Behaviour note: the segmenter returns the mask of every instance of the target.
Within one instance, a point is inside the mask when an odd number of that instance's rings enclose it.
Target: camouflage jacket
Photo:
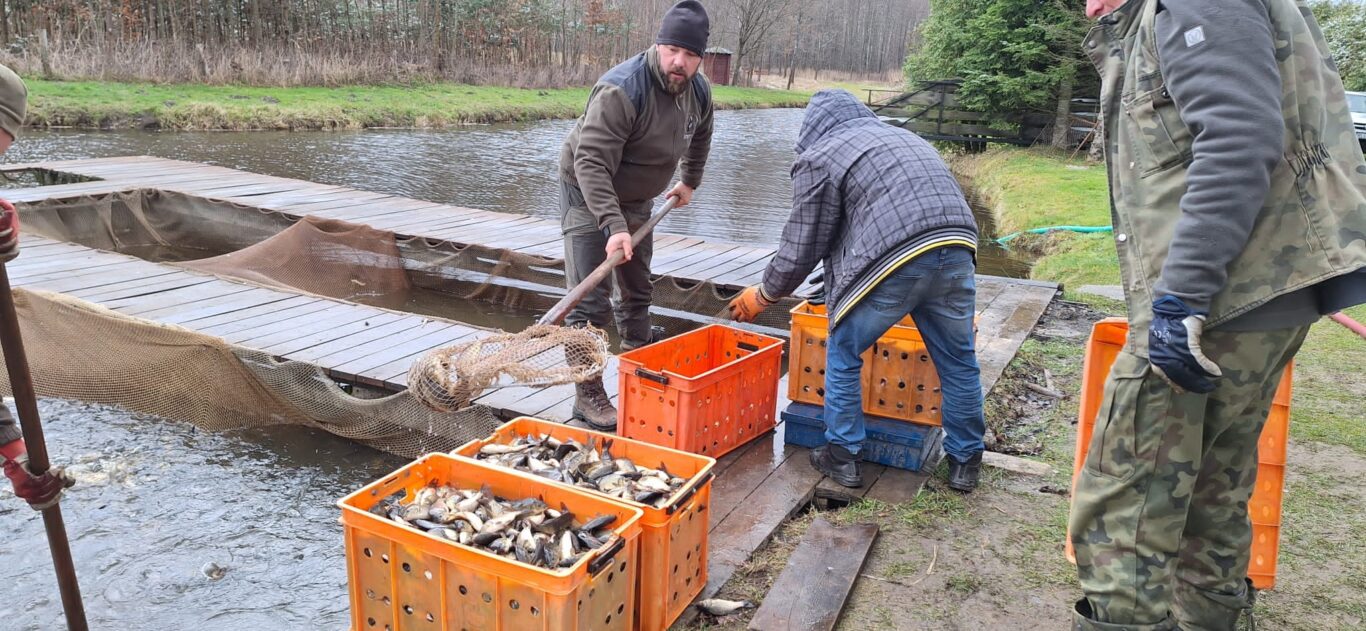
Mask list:
[[[1215,56],[1181,58],[1180,63],[1202,64],[1203,81],[1192,81],[1181,94],[1163,77],[1177,60],[1161,60],[1161,50],[1218,51],[1221,44],[1237,49],[1221,31],[1218,11],[1207,24],[1174,31],[1158,0],[1133,0],[1101,19],[1086,38],[1084,48],[1102,77],[1101,101],[1115,238],[1133,331],[1146,332],[1156,296],[1170,292],[1209,312],[1209,324],[1215,327],[1278,297],[1366,267],[1366,167],[1356,140],[1341,79],[1305,2],[1293,0],[1254,0],[1237,3],[1245,10],[1252,6],[1271,53],[1228,65]],[[1279,117],[1270,98],[1271,127],[1283,126],[1270,147],[1253,147],[1253,131],[1239,143],[1229,129],[1246,129],[1257,105],[1227,101],[1233,98],[1219,91],[1218,80],[1229,81],[1264,60],[1266,73],[1280,76]],[[1130,349],[1146,357],[1146,334],[1130,336]],[[1184,13],[1207,11],[1202,3],[1185,3]],[[1202,282],[1211,288],[1206,292],[1191,290]],[[1160,36],[1168,37],[1166,48],[1159,45]]]

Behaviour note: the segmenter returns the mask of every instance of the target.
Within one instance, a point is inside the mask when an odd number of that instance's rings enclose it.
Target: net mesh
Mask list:
[[[448,451],[476,437],[488,436],[500,422],[489,409],[477,405],[454,412],[435,412],[407,391],[368,400],[350,395],[315,366],[303,362],[279,361],[260,351],[233,346],[216,337],[179,327],[131,317],[61,294],[15,288],[14,296],[35,387],[40,396],[77,399],[190,422],[213,431],[279,424],[296,424],[319,428],[404,457],[416,457],[432,451]],[[0,381],[0,390],[12,395],[7,373]],[[95,340],[99,343],[76,343],[72,340]]]
[[[40,394],[81,399],[189,421],[212,430],[272,423],[296,423],[318,427],[406,457],[452,447],[488,434],[497,422],[490,410],[471,404],[483,390],[517,385],[538,387],[598,377],[609,355],[609,336],[598,330],[531,326],[531,318],[510,319],[506,312],[544,312],[565,294],[563,261],[499,249],[398,234],[340,220],[298,216],[156,190],[140,190],[27,205],[23,209],[25,229],[45,237],[162,262],[176,262],[187,269],[266,286],[446,318],[489,329],[478,339],[425,354],[408,372],[409,390],[371,400],[352,396],[312,363],[284,361],[192,330],[133,318],[61,295],[23,292],[25,334]],[[693,329],[724,310],[736,288],[664,277],[655,279],[653,318],[670,336]],[[792,298],[764,312],[755,329],[785,337]],[[101,344],[71,344],[73,339],[99,339]]]

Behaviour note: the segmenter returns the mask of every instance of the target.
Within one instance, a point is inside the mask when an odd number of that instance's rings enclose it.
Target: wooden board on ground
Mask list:
[[[818,518],[811,524],[750,623],[749,628],[754,631],[829,631],[833,629],[879,531],[876,524],[859,524],[837,528],[823,518]]]

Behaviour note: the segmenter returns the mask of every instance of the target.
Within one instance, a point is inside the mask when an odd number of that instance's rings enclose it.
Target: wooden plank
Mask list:
[[[104,301],[150,294],[207,282],[213,282],[212,278],[178,272],[169,272],[164,274],[158,274],[128,279],[112,283],[103,283],[89,288],[74,290],[64,290],[61,292],[92,302],[100,303]]]
[[[199,317],[182,322],[183,326],[199,329],[226,323],[239,323],[260,316],[280,317],[296,307],[318,303],[320,299],[314,296],[302,295],[290,295],[286,298],[278,302],[264,304],[234,312]]]
[[[290,342],[311,336],[320,331],[328,331],[341,328],[376,316],[377,311],[347,303],[338,303],[336,307],[325,312],[321,317],[301,323],[248,337],[233,338],[236,342],[249,347],[265,351],[278,348],[284,350],[292,348]],[[286,352],[273,352],[272,354],[284,356]]]
[[[864,497],[870,500],[875,500],[890,504],[900,504],[912,501],[917,496],[932,473],[931,471],[913,472],[902,469],[887,468],[875,483],[868,490]]]
[[[314,201],[306,203],[298,202],[281,206],[280,211],[301,215],[312,214],[315,210],[321,212],[327,212],[327,216],[332,217],[332,212],[360,210],[368,212],[371,204],[386,203],[395,199],[403,199],[382,193],[361,191],[352,196],[341,199],[321,201]]]
[[[282,343],[256,347],[273,355],[293,358],[293,353],[332,341],[349,338],[355,334],[362,333],[371,327],[389,323],[403,318],[403,314],[369,309],[358,309],[357,313],[361,318],[351,322],[315,330],[309,334],[294,338]]]
[[[1044,287],[1022,287],[1012,291],[1020,297],[1004,322],[996,330],[989,330],[984,327],[978,331],[986,331],[990,339],[978,348],[978,356],[984,393],[989,393],[1003,373],[1006,367],[1035,326],[1055,294],[1055,290]]]
[[[144,313],[157,311],[170,307],[187,307],[200,302],[246,291],[253,287],[223,282],[215,282],[156,293],[149,296],[108,301],[105,306],[129,315],[138,315]]]
[[[167,310],[160,312],[140,314],[145,318],[154,319],[160,322],[172,324],[180,324],[189,320],[210,317],[215,315],[236,313],[251,308],[278,303],[290,297],[289,293],[262,288],[254,288],[245,292],[238,293],[218,300],[199,303],[188,309]]]
[[[802,449],[802,453],[794,457],[788,457],[764,480],[761,490],[756,491],[734,507],[720,523],[713,526],[709,535],[708,580],[699,596],[700,600],[713,597],[758,548],[768,541],[780,526],[798,512],[809,500],[821,475],[809,466]],[[688,608],[672,626],[676,629],[686,627],[696,615],[696,608]],[[717,491],[724,478],[718,478],[713,483],[712,508],[725,507]],[[733,466],[727,473],[728,477],[737,473]]]
[[[388,339],[391,343],[396,339],[401,339],[419,327],[425,321],[421,317],[399,314],[393,314],[399,316],[381,324],[371,320],[363,330],[334,341],[319,344],[290,353],[290,359],[317,364],[319,359],[337,352],[353,348],[361,344],[375,340]]]
[[[856,488],[844,487],[828,477],[823,478],[817,485],[814,492],[816,497],[845,503],[852,503],[864,497],[888,467],[875,463],[865,462],[860,464],[864,485]]]
[[[1020,474],[1045,477],[1051,475],[1053,468],[1045,463],[995,452],[989,451],[983,453],[982,464]]]
[[[26,275],[12,280],[13,284],[20,286],[35,286],[50,291],[67,292],[119,283],[153,273],[132,262],[125,262],[120,264],[106,265],[84,269],[74,269],[57,271],[46,274]]]
[[[311,296],[300,296],[301,300],[293,300],[288,305],[280,304],[273,308],[232,315],[222,314],[188,322],[187,324],[207,334],[222,336],[259,327],[268,324],[315,313],[335,305],[332,301]]]
[[[677,277],[696,279],[700,280],[713,278],[733,270],[739,269],[760,260],[766,260],[772,257],[774,253],[771,249],[752,247],[740,248],[738,255],[730,258],[712,261],[705,261],[698,264],[675,270],[671,274]]]
[[[805,451],[798,447],[777,443],[775,434],[770,434],[754,440],[754,446],[726,470],[726,475],[715,480],[712,488],[713,505],[710,517],[710,527],[714,529],[726,518],[743,504],[768,478],[772,473],[792,458],[793,454],[802,453],[797,459],[801,466],[815,473],[808,491],[813,490],[822,476],[811,468],[805,457]]]
[[[879,532],[878,525],[869,523],[836,528],[822,517],[813,521],[772,586],[748,627],[755,631],[832,631]]]
[[[310,204],[298,203],[284,204],[279,207],[279,211],[302,216],[311,216],[351,221],[353,216],[377,216],[389,213],[406,212],[437,207],[436,203],[397,197],[374,200],[356,200],[349,197],[330,205],[311,203]]]
[[[331,367],[331,370],[358,380],[363,380],[371,385],[384,386],[383,381],[367,375],[368,371],[427,350],[437,345],[446,343],[462,332],[472,332],[472,329],[449,323],[440,322],[429,332],[414,338],[408,338],[399,343],[389,342],[383,350]]]
[[[334,316],[340,313],[349,313],[352,306],[326,299],[320,299],[316,302],[288,309],[276,314],[266,314],[261,316],[209,326],[199,326],[202,332],[219,336],[229,342],[245,346],[246,341],[253,338],[273,334],[279,331],[305,329],[318,319]]]
[[[334,350],[324,355],[319,355],[314,361],[319,365],[331,369],[340,369],[354,363],[359,363],[376,354],[389,351],[406,340],[414,339],[433,332],[448,330],[451,326],[450,322],[419,319],[419,324],[415,327],[393,335],[353,344],[346,347]],[[368,365],[379,365],[376,363]]]
[[[690,250],[684,256],[674,257],[667,257],[662,260],[652,260],[651,269],[652,273],[662,275],[676,275],[675,270],[687,267],[701,262],[715,260],[721,258],[734,257],[732,253],[742,248],[738,246],[707,244]]]

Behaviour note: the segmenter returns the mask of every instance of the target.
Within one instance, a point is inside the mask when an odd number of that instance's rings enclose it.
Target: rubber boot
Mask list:
[[[979,482],[982,458],[982,453],[978,452],[964,462],[960,462],[951,455],[947,457],[949,463],[948,486],[955,490],[966,493],[970,493],[977,487]]]
[[[1256,628],[1253,612],[1256,591],[1247,578],[1240,593],[1232,594],[1204,590],[1178,578],[1177,587],[1174,591],[1173,613],[1183,631],[1239,631],[1239,621],[1245,617],[1246,625],[1242,628],[1252,631]]]
[[[617,410],[612,404],[606,392],[601,377],[584,382],[576,384],[576,397],[572,413],[573,418],[582,420],[594,430],[612,432],[616,430],[617,424]]]
[[[810,463],[816,470],[830,478],[840,485],[850,488],[857,488],[863,485],[858,456],[852,453],[841,445],[829,444],[812,450],[809,455]]]
[[[1153,624],[1122,624],[1098,622],[1094,619],[1092,609],[1088,600],[1084,598],[1075,603],[1071,627],[1071,631],[1183,631],[1177,625],[1174,619],[1169,616],[1163,621]]]

